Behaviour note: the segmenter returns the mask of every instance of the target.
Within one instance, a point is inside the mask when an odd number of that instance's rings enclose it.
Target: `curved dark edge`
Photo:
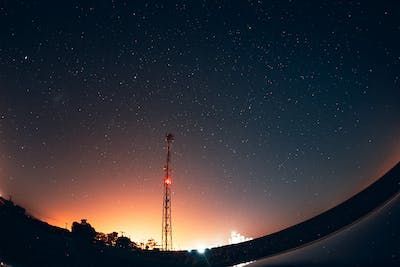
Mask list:
[[[194,259],[193,265],[220,266],[228,266],[251,261],[272,256],[293,250],[330,236],[345,228],[354,224],[395,197],[400,191],[400,162],[379,179],[368,187],[352,197],[338,205],[310,219],[275,233],[258,238],[242,243],[215,248],[210,249],[205,252],[203,260]]]

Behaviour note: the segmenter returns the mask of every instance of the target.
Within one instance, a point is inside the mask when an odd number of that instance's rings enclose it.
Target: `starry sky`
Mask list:
[[[162,189],[163,168],[166,156],[164,135],[171,131],[176,139],[172,148],[172,216],[174,248],[179,249],[226,244],[232,229],[248,237],[257,237],[292,225],[332,207],[363,189],[400,160],[400,4],[394,1],[87,1],[0,1],[0,193],[26,207],[33,215],[54,225],[69,227],[74,220],[85,218],[100,232],[122,231],[136,242],[152,237],[161,241]]]

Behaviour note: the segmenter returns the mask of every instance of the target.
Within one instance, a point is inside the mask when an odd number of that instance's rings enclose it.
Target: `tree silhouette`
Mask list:
[[[107,236],[106,234],[101,232],[97,232],[96,235],[95,239],[100,242],[106,244],[107,242]]]
[[[118,233],[117,232],[113,232],[108,234],[107,235],[107,239],[106,244],[110,246],[115,246],[118,236]]]
[[[152,238],[148,239],[148,240],[145,245],[145,249],[148,250],[152,250],[157,249],[158,244],[156,242],[153,238]]]
[[[119,237],[118,237],[116,241],[116,247],[127,249],[130,249],[134,247],[134,243],[127,237],[123,236]]]
[[[96,232],[94,228],[88,223],[86,219],[82,219],[81,222],[82,223],[74,222],[73,221],[72,228],[72,233],[75,237],[80,239],[83,240],[90,241],[94,240],[96,236]]]

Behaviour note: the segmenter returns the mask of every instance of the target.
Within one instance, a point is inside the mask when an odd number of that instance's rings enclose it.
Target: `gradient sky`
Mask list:
[[[227,243],[231,229],[254,238],[281,229],[317,214],[343,201],[372,182],[400,159],[400,7],[396,1],[294,1],[154,1],[135,3],[131,1],[48,1],[0,1],[0,193],[26,207],[36,217],[62,227],[84,217],[100,232],[122,231],[136,242],[152,237],[161,240],[162,190],[163,166],[165,162],[165,134],[172,131],[176,138],[172,148],[173,188],[172,210],[174,248],[183,249]]]

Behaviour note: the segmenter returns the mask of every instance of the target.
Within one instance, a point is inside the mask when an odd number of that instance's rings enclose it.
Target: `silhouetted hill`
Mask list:
[[[0,259],[5,262],[17,266],[127,266],[161,266],[169,266],[169,262],[172,258],[170,253],[160,253],[149,251],[135,251],[113,247],[109,247],[96,241],[88,242],[76,237],[69,231],[58,227],[52,226],[33,217],[25,213],[24,209],[7,200],[0,198]],[[174,252],[174,258],[178,258],[183,255],[182,252]]]

